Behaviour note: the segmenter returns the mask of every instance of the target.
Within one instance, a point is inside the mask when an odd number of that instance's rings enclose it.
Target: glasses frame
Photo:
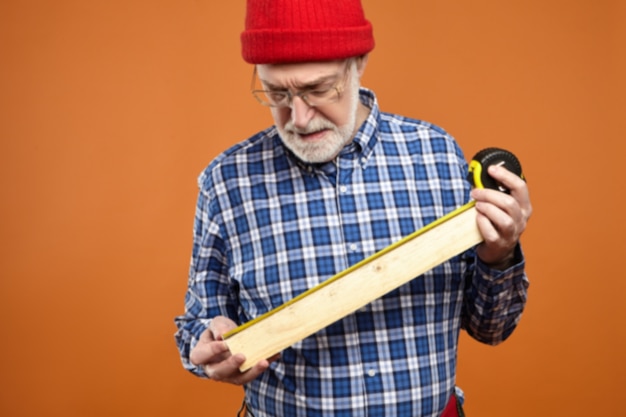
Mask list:
[[[278,108],[287,108],[292,106],[294,97],[299,97],[308,107],[319,107],[339,100],[344,92],[347,82],[348,75],[352,60],[348,60],[344,69],[343,76],[324,92],[335,89],[337,95],[323,103],[312,103],[307,95],[320,90],[312,89],[312,88],[293,93],[288,89],[271,91],[273,90],[255,89],[255,87],[257,76],[257,65],[254,66],[250,90],[255,99],[261,104],[267,107]],[[273,93],[282,93],[286,94],[287,102],[280,105],[269,102],[263,99],[262,96]]]

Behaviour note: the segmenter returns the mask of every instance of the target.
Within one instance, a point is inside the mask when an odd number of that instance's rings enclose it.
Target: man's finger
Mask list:
[[[190,361],[195,365],[200,365],[205,364],[210,362],[214,362],[219,359],[225,354],[229,351],[228,347],[225,343],[220,341],[221,342],[215,342],[203,343],[199,342],[192,350],[190,354]]]
[[[236,328],[236,324],[231,320],[227,318],[222,316],[218,316],[213,319],[210,324],[209,328],[212,333],[215,340],[222,340],[222,335],[231,330]]]
[[[204,365],[204,370],[209,378],[217,381],[232,382],[236,381],[241,373],[239,368],[245,360],[245,356],[241,354],[235,354],[217,363],[211,363]]]

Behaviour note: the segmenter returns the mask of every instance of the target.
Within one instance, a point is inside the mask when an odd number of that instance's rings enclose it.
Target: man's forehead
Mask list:
[[[267,85],[276,86],[293,85],[291,86],[308,85],[318,83],[333,79],[337,76],[338,72],[342,70],[345,60],[341,61],[314,62],[306,63],[272,64],[261,64],[257,65],[257,71],[259,79]]]

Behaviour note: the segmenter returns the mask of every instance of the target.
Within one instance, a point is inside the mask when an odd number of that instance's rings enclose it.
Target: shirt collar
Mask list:
[[[352,152],[357,152],[360,159],[360,165],[364,168],[372,153],[378,141],[378,121],[380,113],[376,96],[370,89],[360,88],[359,96],[362,104],[369,108],[370,112],[368,116],[357,132],[352,143],[347,145],[345,149],[353,147]]]

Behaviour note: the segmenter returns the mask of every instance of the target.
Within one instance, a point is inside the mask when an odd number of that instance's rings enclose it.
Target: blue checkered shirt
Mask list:
[[[351,144],[345,147],[334,162],[313,165],[302,163],[284,147],[274,126],[220,154],[200,176],[192,258],[184,314],[176,318],[176,339],[185,368],[203,377],[203,370],[189,363],[189,354],[213,316],[224,315],[241,324],[254,319],[469,201],[466,161],[455,140],[441,129],[425,122],[380,112],[374,93],[361,88],[361,101],[372,110]],[[528,284],[524,271],[524,259],[518,247],[518,264],[501,273],[482,264],[471,250],[439,266],[289,348],[260,377],[245,386],[246,403],[256,417],[275,416],[438,416],[455,390],[457,344],[461,327],[479,341],[497,345],[514,330],[525,304]]]

